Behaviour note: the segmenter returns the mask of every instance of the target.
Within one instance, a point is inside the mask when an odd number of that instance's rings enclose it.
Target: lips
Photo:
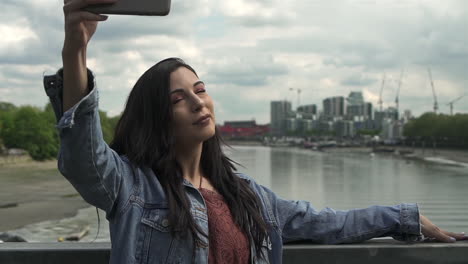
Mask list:
[[[205,122],[211,118],[211,115],[209,114],[205,114],[207,115],[204,115],[198,119],[198,120],[193,123],[193,125],[197,125]]]

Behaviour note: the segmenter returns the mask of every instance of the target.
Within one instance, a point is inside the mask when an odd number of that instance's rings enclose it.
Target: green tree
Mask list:
[[[468,147],[468,114],[459,114],[452,116],[442,114],[426,113],[421,116],[407,123],[404,128],[404,135],[417,141],[422,141],[429,142],[427,141],[438,142],[438,145],[448,144],[449,146],[460,147]]]
[[[102,131],[104,140],[105,140],[109,145],[112,140],[114,135],[114,128],[112,125],[112,123],[106,112],[99,110],[100,119],[101,123]]]
[[[0,102],[0,112],[10,112],[16,110],[17,107],[14,104],[6,102]]]
[[[5,102],[0,102],[0,148],[2,148],[5,144],[3,139],[5,133],[13,128],[13,122],[14,124],[13,117],[14,112],[17,109],[13,104]]]
[[[51,104],[49,103],[45,106],[43,111],[35,107],[27,106],[17,107],[10,103],[0,102],[0,149],[3,145],[8,148],[19,148],[27,150],[34,160],[43,160],[57,157],[59,145],[59,135],[56,126],[57,121]],[[114,134],[115,128],[120,116],[109,118],[104,110],[99,112],[104,140],[108,143],[112,141]]]
[[[30,106],[23,106],[13,113],[12,123],[7,124],[6,129],[2,129],[2,135],[6,148],[18,148],[25,149],[31,156],[34,160],[43,160],[57,157],[56,156],[58,151],[58,141],[55,130],[55,127],[51,126],[46,113],[42,112],[38,109]]]

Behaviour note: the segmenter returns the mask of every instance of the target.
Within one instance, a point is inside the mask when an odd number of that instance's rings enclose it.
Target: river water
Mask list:
[[[367,153],[327,153],[295,148],[273,148],[258,146],[237,146],[225,150],[229,157],[243,165],[238,170],[251,176],[261,184],[271,189],[282,198],[296,200],[308,200],[317,210],[327,207],[342,209],[362,208],[374,205],[393,205],[405,202],[419,204],[421,213],[425,215],[434,223],[443,229],[457,232],[468,231],[468,167],[462,164],[458,165],[407,159],[396,156],[381,154],[371,155]],[[90,241],[94,239],[97,231],[97,219],[95,207],[79,210],[77,217],[39,223],[27,226],[13,232],[24,237],[29,241],[56,241],[58,237],[78,232],[86,226],[90,225],[90,233],[81,241]],[[104,215],[101,211],[101,220],[100,231],[96,241],[109,241],[109,233]]]

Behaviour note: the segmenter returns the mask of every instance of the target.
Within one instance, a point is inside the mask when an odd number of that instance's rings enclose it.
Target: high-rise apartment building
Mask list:
[[[364,98],[363,97],[362,92],[351,92],[347,98],[346,99],[347,104],[346,109],[347,119],[349,120],[358,121],[362,121],[369,120],[373,118],[373,108],[371,103],[364,102]]]
[[[394,107],[388,107],[388,108],[382,111],[376,111],[375,114],[374,122],[377,129],[382,129],[383,123],[387,121],[385,120],[393,121],[398,120],[398,110]]]
[[[348,105],[360,105],[364,104],[364,99],[362,93],[362,92],[351,91],[346,100]]]
[[[271,131],[272,135],[280,136],[285,134],[287,127],[287,119],[290,115],[292,111],[292,109],[291,102],[287,101],[271,101],[270,108],[271,124],[270,122]]]
[[[323,114],[327,117],[342,117],[344,116],[346,112],[345,105],[345,101],[344,97],[340,96],[335,96],[337,97],[332,97],[324,99],[323,102]]]
[[[316,115],[317,113],[317,106],[314,104],[311,104],[307,105],[303,105],[298,107],[297,110],[298,113],[303,113]]]
[[[354,105],[348,105],[347,108],[347,115],[349,120],[360,121],[373,119],[373,107],[371,103],[362,103],[364,104]]]

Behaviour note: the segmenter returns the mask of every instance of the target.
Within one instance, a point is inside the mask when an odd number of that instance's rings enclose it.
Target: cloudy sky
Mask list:
[[[215,101],[217,121],[255,119],[260,123],[269,123],[270,100],[293,100],[293,107],[297,106],[297,89],[302,90],[300,104],[317,103],[321,110],[323,98],[333,96],[346,96],[352,91],[362,91],[366,100],[377,106],[383,74],[387,75],[383,95],[384,106],[393,106],[401,72],[404,68],[400,96],[400,109],[410,109],[416,116],[433,109],[433,98],[427,68],[431,68],[441,113],[450,113],[448,102],[462,95],[467,95],[454,105],[454,112],[468,113],[468,3],[464,0],[264,0],[172,0],[171,13],[165,17],[112,16],[100,25],[88,49],[88,66],[95,72],[100,92],[100,108],[112,115],[120,114],[130,90],[139,76],[153,64],[167,57],[181,57],[195,68]],[[45,106],[47,99],[42,86],[42,74],[53,74],[61,65],[61,50],[63,42],[63,25],[62,0],[0,0],[0,35],[0,101],[7,101],[19,105]]]

